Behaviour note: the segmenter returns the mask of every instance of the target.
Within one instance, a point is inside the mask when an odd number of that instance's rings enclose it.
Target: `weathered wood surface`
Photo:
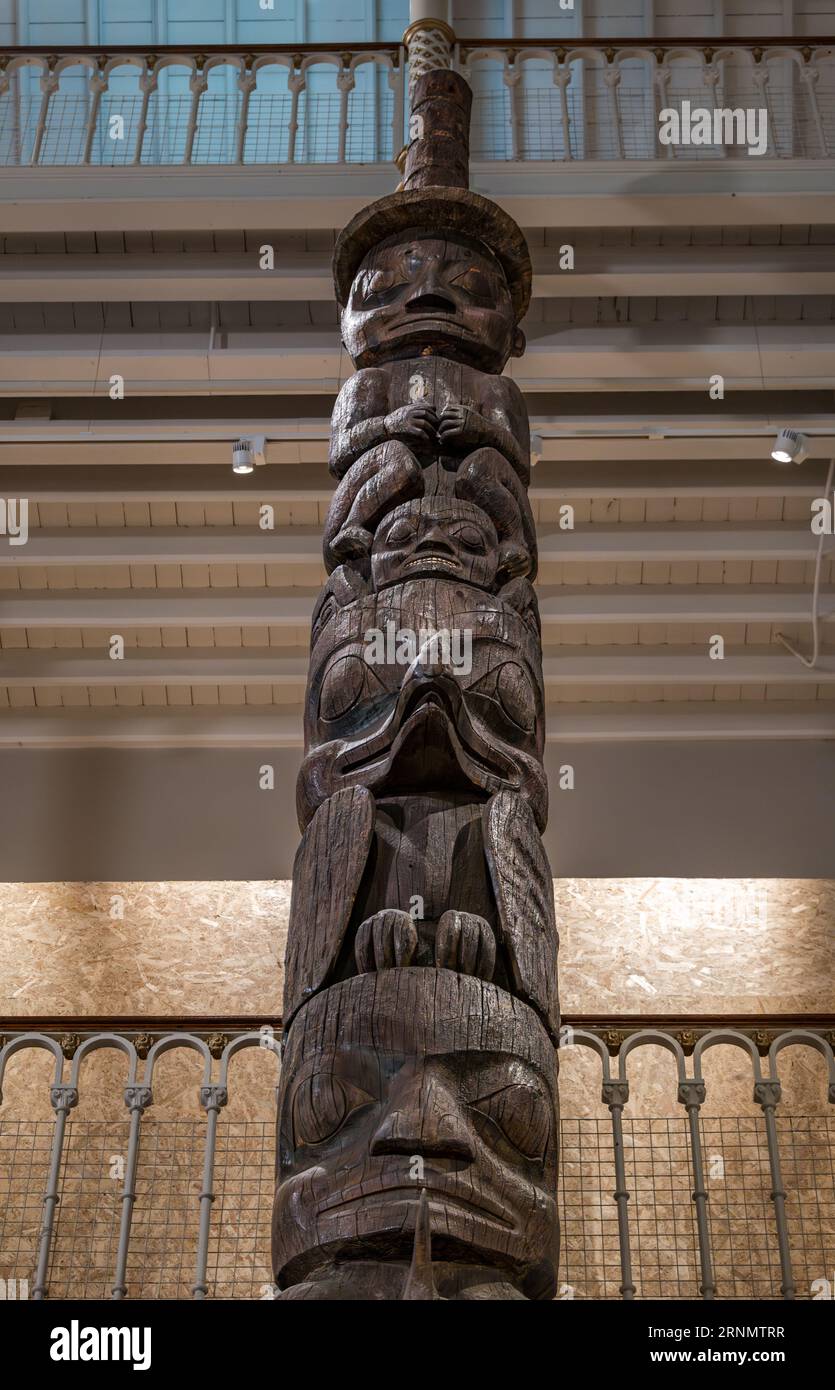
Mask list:
[[[330,463],[338,484],[325,526],[324,555],[329,577],[314,613],[305,720],[306,753],[296,789],[302,840],[296,860],[285,978],[286,1055],[280,1091],[279,1154],[273,1233],[274,1271],[284,1299],[500,1299],[553,1297],[557,1269],[556,1140],[557,937],[550,871],[540,837],[547,819],[540,626],[535,593],[536,536],[528,498],[530,439],[524,400],[503,367],[525,348],[519,324],[530,293],[530,263],[523,237],[507,214],[466,188],[469,92],[459,75],[439,70],[417,80],[405,189],[364,209],[339,238],[334,264],[344,343],[358,370],[342,389],[334,408]]]
[[[284,1061],[278,1146],[278,1182],[273,1224],[275,1275],[289,1297],[401,1299],[414,1247],[421,1191],[426,1190],[430,1216],[434,1283],[440,1298],[549,1298],[554,1295],[558,1241],[555,1198],[557,1155],[556,1051],[534,1012],[498,986],[452,971],[411,967],[361,975],[327,989],[301,1008],[288,1036]]]

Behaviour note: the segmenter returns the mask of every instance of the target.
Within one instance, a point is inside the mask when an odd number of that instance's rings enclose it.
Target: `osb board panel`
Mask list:
[[[0,937],[0,1012],[17,1015],[106,1014],[278,1014],[281,1007],[281,977],[291,886],[286,881],[232,882],[10,884],[4,887]],[[565,1013],[794,1013],[835,1011],[835,880],[559,880],[554,887],[561,934],[561,994]],[[630,1115],[671,1116],[678,1112],[673,1058],[658,1048],[643,1048],[629,1056]],[[706,1056],[707,1115],[754,1115],[750,1067],[744,1053],[724,1047]],[[272,1109],[275,1062],[270,1053],[240,1055],[233,1063],[229,1117],[247,1121],[268,1120]],[[155,1116],[198,1118],[199,1058],[179,1051],[162,1058],[155,1088]],[[104,1121],[119,1118],[125,1065],[117,1056],[96,1053],[86,1064],[79,1117]],[[49,1058],[29,1052],[12,1060],[5,1088],[5,1113],[48,1117]],[[787,1108],[796,1113],[819,1114],[826,1103],[822,1059],[806,1049],[790,1049],[780,1059]],[[602,1118],[599,1064],[587,1051],[573,1048],[562,1053],[563,1114]]]
[[[281,1008],[281,976],[291,889],[289,881],[221,882],[5,884],[0,911],[0,1012],[7,1014],[276,1014]],[[556,911],[561,935],[560,965],[562,1006],[566,1013],[835,1012],[835,880],[637,879],[564,879],[555,882]]]
[[[290,882],[206,882],[5,884],[0,912],[0,1012],[17,1015],[60,1014],[277,1014],[281,1008],[281,972],[289,911]]]
[[[565,1012],[600,1013],[794,1013],[835,1011],[835,880],[638,878],[632,879],[564,879],[555,882],[557,921],[561,932],[560,967],[562,1005]]]

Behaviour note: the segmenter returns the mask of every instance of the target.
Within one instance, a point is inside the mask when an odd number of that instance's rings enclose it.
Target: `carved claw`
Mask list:
[[[436,932],[435,955],[437,966],[488,980],[492,979],[495,966],[496,952],[495,936],[492,928],[485,919],[475,914],[449,909],[440,918]]]
[[[360,558],[369,554],[373,543],[373,537],[370,531],[362,527],[354,525],[345,525],[332,540],[330,547],[332,553],[340,563],[355,558]]]
[[[396,909],[387,909],[379,912],[362,922],[357,931],[355,942],[355,959],[359,973],[369,973],[379,970],[410,965],[417,950],[418,934],[416,923],[409,913]]]

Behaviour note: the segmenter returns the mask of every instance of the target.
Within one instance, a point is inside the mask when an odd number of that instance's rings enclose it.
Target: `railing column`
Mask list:
[[[207,1112],[207,1128],[204,1151],[204,1159],[200,1199],[200,1217],[195,1282],[192,1289],[193,1297],[197,1300],[205,1299],[209,1290],[206,1280],[208,1258],[208,1249],[212,1206],[214,1201],[213,1174],[218,1116],[220,1109],[228,1103],[228,1093],[226,1087],[218,1085],[208,1085],[200,1087],[200,1104]]]
[[[149,1086],[133,1085],[125,1088],[124,1101],[130,1111],[131,1117],[124,1186],[121,1199],[122,1205],[116,1267],[111,1297],[114,1301],[124,1299],[126,1292],[126,1271],[133,1211],[136,1197],[135,1182],[138,1158],[140,1129],[142,1114],[152,1103],[152,1091]]]
[[[305,86],[305,75],[303,71],[298,71],[294,68],[288,72],[288,87],[291,93],[291,107],[288,128],[288,164],[296,161],[296,147],[298,127],[298,113],[299,97]]]
[[[704,1300],[713,1300],[717,1291],[713,1275],[707,1205],[708,1201],[702,1154],[699,1118],[701,1106],[705,1101],[706,1089],[704,1081],[689,1080],[678,1084],[678,1101],[685,1107],[689,1122],[690,1146],[694,1186],[692,1196],[696,1210],[701,1276],[700,1291]]]
[[[765,1122],[772,1187],[771,1196],[774,1206],[782,1278],[781,1289],[784,1299],[794,1300],[796,1293],[793,1277],[786,1214],[786,1195],[783,1185],[775,1113],[776,1106],[782,1097],[780,1081],[768,1080],[755,1083],[754,1100],[762,1109]]]
[[[391,136],[391,160],[395,162],[403,147],[405,131],[405,89],[406,51],[405,47],[401,46],[398,57],[398,66],[388,71],[388,82],[393,94]]]
[[[42,96],[31,159],[30,163],[34,166],[39,164],[42,145],[45,133],[49,104],[51,97],[59,88],[59,79],[53,71],[55,59],[50,56],[47,60],[47,72],[41,75],[40,82]]]
[[[571,81],[571,70],[565,60],[564,52],[561,59],[558,54],[554,69],[554,81],[558,88],[560,107],[560,119],[565,153],[563,158],[567,161],[571,161],[573,157],[571,146],[571,121],[568,100],[567,91]]]
[[[55,1114],[55,1122],[47,1187],[43,1200],[43,1212],[39,1236],[37,1264],[32,1294],[33,1300],[44,1301],[47,1289],[47,1276],[54,1224],[55,1211],[59,1201],[58,1188],[67,1115],[78,1103],[78,1089],[66,1083],[60,1083],[50,1087],[50,1101]]]
[[[613,57],[607,54],[607,66],[604,72],[604,80],[608,94],[608,101],[612,126],[616,134],[618,158],[625,158],[625,150],[621,114],[617,97],[617,90],[621,82],[621,73],[618,64]]]
[[[655,157],[659,157],[659,149],[663,149],[664,155],[667,159],[675,159],[673,143],[662,146],[660,140],[660,113],[669,107],[668,86],[671,76],[671,71],[669,67],[663,60],[663,55],[660,49],[656,54],[657,67],[654,75],[655,123],[655,132],[654,147]]]
[[[759,59],[753,73],[755,86],[760,90],[762,103],[766,111],[768,137],[773,149],[774,157],[780,157],[780,153],[773,113],[771,106],[769,88],[769,67]],[[791,130],[793,122],[793,107],[790,92],[788,102],[788,122],[791,135],[789,142],[790,147],[788,158],[793,156],[793,134]]]
[[[244,161],[245,144],[248,125],[248,116],[251,93],[256,88],[257,76],[252,71],[253,56],[248,54],[243,68],[239,73],[237,81],[242,97],[236,136],[236,143],[235,164],[242,165]]]
[[[720,90],[722,72],[719,65],[711,62],[705,64],[702,75],[703,83],[708,90],[706,98],[706,104],[709,109],[718,109],[724,107],[724,92]],[[713,153],[715,157],[722,159],[728,158],[728,150],[723,141]]]
[[[344,65],[337,74],[337,87],[340,93],[339,135],[337,160],[341,164],[346,163],[347,134],[348,130],[348,109],[349,95],[355,86],[355,75],[352,69]]]
[[[89,165],[91,161],[93,145],[100,110],[102,94],[108,88],[108,77],[104,70],[102,60],[100,60],[97,69],[90,74],[89,85],[92,96],[87,124],[82,164]]]
[[[514,162],[519,162],[522,157],[522,142],[520,132],[519,99],[519,86],[521,71],[510,59],[509,55],[505,54],[503,72],[503,81],[509,92],[510,123],[511,139],[511,157]]]
[[[622,1113],[629,1098],[629,1083],[622,1080],[612,1081],[603,1081],[602,1090],[602,1101],[608,1106],[611,1115],[616,1186],[613,1196],[617,1206],[621,1275],[620,1292],[624,1300],[633,1300],[636,1291],[632,1276],[628,1215],[629,1193],[626,1186],[625,1161],[623,1140]]]
[[[821,157],[825,158],[829,157],[829,147],[825,129],[822,119],[817,96],[816,87],[820,77],[820,70],[813,68],[806,61],[800,73],[802,82],[806,85],[810,105],[820,146]]]
[[[200,100],[207,88],[208,78],[204,71],[205,58],[198,56],[195,60],[195,70],[189,80],[189,88],[192,95],[183,160],[184,165],[192,164],[193,149],[199,122],[199,108]]]
[[[150,97],[157,90],[158,84],[157,75],[153,66],[155,58],[149,55],[140,78],[140,89],[142,93],[142,100],[138,122],[135,146],[132,164],[137,165],[141,164],[143,147],[147,126]]]

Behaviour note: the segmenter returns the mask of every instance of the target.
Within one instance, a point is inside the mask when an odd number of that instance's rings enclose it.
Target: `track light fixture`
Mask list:
[[[232,451],[232,467],[235,474],[243,475],[253,473],[255,466],[265,465],[265,436],[258,436],[250,438],[241,438],[233,442]]]
[[[774,461],[785,464],[791,463],[800,464],[804,461],[808,454],[808,442],[805,436],[800,432],[790,428],[782,428],[779,432],[771,451],[771,456]]]

